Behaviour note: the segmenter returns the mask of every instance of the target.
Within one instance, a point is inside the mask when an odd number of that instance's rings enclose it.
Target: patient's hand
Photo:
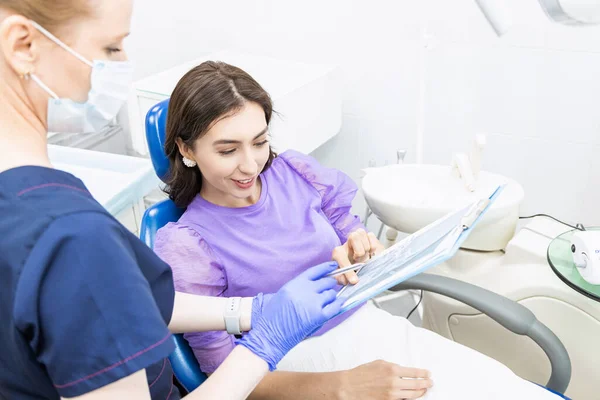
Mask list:
[[[338,398],[341,400],[361,400],[365,399],[380,400],[389,400],[416,399],[424,396],[426,392],[433,384],[429,378],[430,374],[427,370],[413,368],[401,367],[395,364],[379,360],[355,368],[347,371],[342,371],[342,383],[340,392]],[[403,378],[414,378],[412,379],[401,379]]]
[[[344,268],[353,264],[363,262],[380,253],[385,249],[374,234],[371,232],[367,233],[364,229],[358,229],[350,234],[347,241],[342,245],[335,248],[332,254],[332,259],[337,262],[340,268]],[[355,285],[358,281],[358,276],[353,270],[343,275],[336,276],[336,278],[340,284],[345,285],[349,283]]]

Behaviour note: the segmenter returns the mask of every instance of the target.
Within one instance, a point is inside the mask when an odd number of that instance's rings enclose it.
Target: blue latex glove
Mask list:
[[[275,295],[259,295],[253,301],[252,330],[236,343],[245,347],[267,362],[271,371],[275,370],[278,363],[290,350],[330,319],[339,313],[343,301],[336,298],[337,279],[325,277],[326,274],[338,268],[337,262],[329,262],[309,269],[286,284]]]
[[[271,300],[277,294],[273,293],[260,293],[255,297],[253,298],[251,318],[251,321],[258,321],[262,317],[263,309]],[[305,339],[310,337],[320,329],[320,325],[311,333],[307,335]],[[251,330],[247,331],[250,332]],[[339,269],[339,263],[338,266]],[[339,280],[338,283],[339,286]]]

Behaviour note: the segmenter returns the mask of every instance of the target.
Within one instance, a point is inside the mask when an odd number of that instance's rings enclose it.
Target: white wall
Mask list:
[[[447,162],[452,151],[468,148],[470,139],[475,132],[488,133],[488,148],[485,155],[484,168],[511,176],[523,184],[526,192],[526,200],[522,212],[526,214],[544,212],[572,221],[591,225],[600,223],[600,163],[597,156],[600,149],[600,75],[600,28],[574,28],[549,23],[535,0],[509,0],[512,10],[522,9],[522,13],[514,17],[514,29],[500,40],[478,25],[477,11],[469,0],[451,2],[435,1],[440,7],[428,22],[440,42],[429,52],[424,146],[426,162]],[[448,2],[464,12],[458,15]]]
[[[534,0],[508,0],[508,4],[514,12],[514,28],[502,39],[496,38],[472,0],[305,0],[301,1],[261,0],[200,1],[188,0],[137,0],[133,23],[133,34],[128,44],[130,56],[137,64],[137,77],[141,78],[180,63],[223,48],[231,48],[293,60],[336,63],[342,66],[345,82],[344,127],[339,135],[313,154],[325,164],[342,169],[356,180],[361,169],[375,159],[378,165],[395,162],[397,148],[408,148],[407,162],[415,161],[417,130],[423,122],[424,162],[448,163],[453,151],[468,150],[473,134],[482,132],[489,135],[483,168],[510,176],[524,184],[527,198],[522,213],[546,212],[573,222],[600,225],[600,161],[596,155],[600,149],[600,113],[595,112],[600,95],[600,28],[569,28],[550,23]],[[420,119],[420,73],[426,73],[423,103],[424,117]],[[423,46],[423,31],[431,36],[427,50]],[[364,201],[358,197],[355,206],[362,213]]]

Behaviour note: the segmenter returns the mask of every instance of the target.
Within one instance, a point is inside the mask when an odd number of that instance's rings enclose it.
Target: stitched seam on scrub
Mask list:
[[[173,382],[171,382],[171,386],[170,391],[166,398],[166,400],[169,400],[171,396],[173,389]]]
[[[159,346],[172,336],[171,335],[170,332],[165,338],[145,349],[110,366],[90,375],[72,382],[66,384],[58,385],[53,385],[57,388],[60,389],[72,386],[90,379],[97,376],[105,373],[136,358],[153,349]]]
[[[163,361],[163,365],[161,370],[157,377],[149,386],[150,389],[158,380],[159,380],[163,373],[166,365],[166,357]]]
[[[58,187],[70,189],[84,193],[90,195],[90,193],[86,190],[78,188],[74,186],[64,184],[54,183],[47,183],[49,184],[45,184],[32,187],[23,190],[18,193],[17,192],[17,197],[20,197],[25,194],[32,191],[49,187]]]

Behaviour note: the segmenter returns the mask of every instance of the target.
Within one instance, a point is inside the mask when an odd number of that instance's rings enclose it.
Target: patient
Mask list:
[[[205,62],[185,75],[178,84],[170,100],[165,149],[170,161],[170,178],[166,190],[177,205],[188,208],[178,222],[167,225],[156,234],[155,251],[172,266],[176,291],[213,296],[253,296],[260,292],[273,292],[306,268],[333,258],[341,265],[362,261],[382,250],[381,245],[349,211],[357,189],[352,180],[339,171],[323,167],[310,157],[294,151],[287,151],[277,156],[269,145],[268,127],[273,111],[269,95],[244,71],[224,63]],[[514,375],[508,368],[488,357],[429,331],[414,326],[404,318],[391,315],[369,303],[333,320],[289,353],[278,366],[278,372],[268,375],[253,394],[256,398],[298,399],[329,398],[379,398],[472,399],[557,399],[555,395]],[[203,371],[211,374],[233,349],[235,338],[224,332],[186,334]],[[424,392],[430,380],[399,379],[421,377],[426,372],[398,366],[427,369],[436,385]],[[354,283],[355,275],[343,277]],[[398,385],[390,390],[388,383]]]

